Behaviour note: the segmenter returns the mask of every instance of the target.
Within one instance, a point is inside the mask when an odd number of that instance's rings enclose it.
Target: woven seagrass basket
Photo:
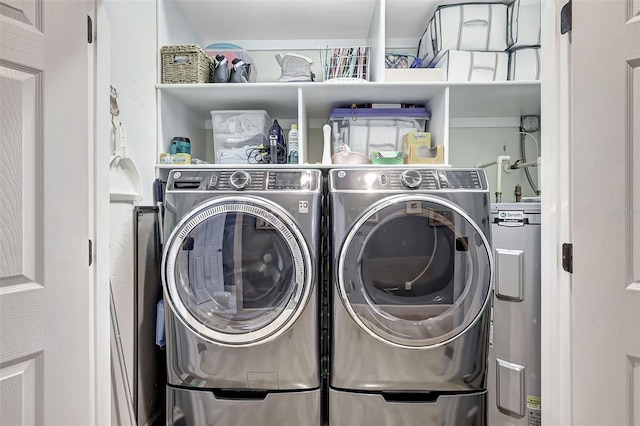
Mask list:
[[[212,60],[200,46],[194,44],[190,45],[185,45],[165,46],[161,48],[162,64],[162,83],[209,83],[213,81],[212,78],[214,65]]]

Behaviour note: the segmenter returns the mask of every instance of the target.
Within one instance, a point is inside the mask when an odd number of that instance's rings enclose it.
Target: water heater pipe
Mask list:
[[[539,163],[537,159],[536,161],[534,161],[523,163],[515,163],[509,167],[512,169],[519,169],[529,167],[535,167],[539,165]]]
[[[510,160],[510,156],[498,156],[496,162],[497,166],[496,187],[496,202],[499,203],[501,202],[502,190],[501,192],[502,178],[502,162]]]
[[[485,168],[495,164],[497,165],[496,186],[496,190],[495,194],[497,203],[501,202],[502,190],[501,192],[502,178],[502,162],[510,160],[510,156],[503,155],[497,157],[495,161],[484,163],[480,163],[476,164],[476,168]]]

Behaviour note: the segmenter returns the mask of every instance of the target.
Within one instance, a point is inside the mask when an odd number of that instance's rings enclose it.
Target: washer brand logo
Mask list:
[[[299,201],[299,213],[308,213],[309,211],[309,202],[307,201]]]
[[[422,206],[420,202],[414,201],[408,201],[406,207],[408,215],[409,214],[421,214],[422,212]]]

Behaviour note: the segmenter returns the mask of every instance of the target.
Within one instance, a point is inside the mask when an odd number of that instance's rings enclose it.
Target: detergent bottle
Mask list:
[[[287,162],[290,164],[298,164],[299,160],[299,152],[298,129],[297,124],[292,124],[290,130],[288,134],[287,147]]]

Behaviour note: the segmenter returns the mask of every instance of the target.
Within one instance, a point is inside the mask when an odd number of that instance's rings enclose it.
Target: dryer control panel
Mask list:
[[[284,169],[274,170],[255,169],[233,170],[224,169],[208,170],[176,170],[170,171],[167,187],[167,191],[289,191],[311,191],[315,192],[321,190],[322,176],[319,170]]]
[[[481,169],[435,169],[406,167],[408,168],[352,169],[331,170],[332,176],[333,190],[358,191],[364,190],[371,191],[397,191],[420,190],[434,191],[445,190],[487,190],[488,188],[485,172]]]

